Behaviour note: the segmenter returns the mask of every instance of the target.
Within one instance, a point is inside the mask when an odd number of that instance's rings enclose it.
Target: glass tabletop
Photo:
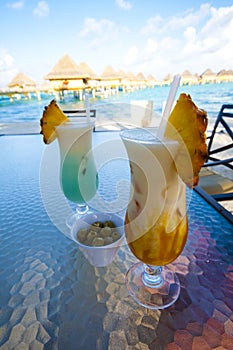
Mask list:
[[[0,172],[1,185],[0,216],[1,220],[0,239],[0,349],[70,349],[157,349],[231,349],[233,341],[233,245],[232,224],[227,220],[193,190],[189,210],[189,234],[187,243],[183,252],[171,266],[176,271],[181,282],[181,293],[177,302],[171,307],[162,311],[153,311],[142,307],[135,303],[126,290],[124,279],[126,271],[135,259],[126,245],[121,247],[112,264],[106,267],[98,268],[91,266],[78,249],[77,245],[69,237],[69,232],[62,223],[62,205],[65,212],[71,210],[67,202],[55,205],[58,188],[56,173],[48,167],[50,157],[56,162],[55,145],[48,151],[39,135],[31,136],[0,136],[1,163]],[[119,213],[123,215],[125,203],[129,195],[128,188],[129,173],[126,161],[116,154],[114,162],[109,162],[107,157],[112,157],[113,148],[99,166],[101,178],[99,198],[100,203],[111,203],[113,210],[119,209]],[[117,132],[94,132],[94,142],[96,147],[104,142],[110,145],[120,139]],[[104,147],[100,146],[100,155]]]

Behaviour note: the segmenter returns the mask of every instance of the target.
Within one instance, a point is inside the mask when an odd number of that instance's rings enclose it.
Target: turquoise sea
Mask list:
[[[233,83],[221,83],[217,84],[210,84],[190,86],[181,86],[178,91],[177,98],[181,92],[189,93],[198,107],[206,110],[210,119],[214,118],[217,114],[222,104],[227,103],[233,103]],[[0,124],[15,122],[35,122],[40,120],[44,107],[55,97],[52,95],[47,95],[45,94],[41,96],[41,100],[39,100],[35,97],[29,100],[22,99],[11,102],[7,99],[2,99],[0,96]],[[104,99],[90,99],[91,107],[97,109],[97,116],[99,111],[103,114],[106,106],[116,106],[120,104],[129,105],[131,100],[153,100],[154,104],[154,111],[161,115],[162,107],[166,101],[169,91],[170,86],[156,86],[153,88],[149,88],[125,93],[121,92]],[[84,108],[84,102],[73,98],[73,94],[65,95],[65,101],[58,101],[60,105],[63,109],[76,108]],[[111,118],[111,113],[109,112],[107,117]],[[108,108],[108,111],[112,110],[114,109]]]

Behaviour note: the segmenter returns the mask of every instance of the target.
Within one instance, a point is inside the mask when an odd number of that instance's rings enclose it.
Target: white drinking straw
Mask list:
[[[175,98],[179,85],[181,77],[180,75],[175,75],[173,79],[173,81],[171,85],[168,97],[163,114],[159,125],[157,134],[158,138],[163,139],[164,137],[164,135],[167,124],[168,119],[170,115],[171,111]]]

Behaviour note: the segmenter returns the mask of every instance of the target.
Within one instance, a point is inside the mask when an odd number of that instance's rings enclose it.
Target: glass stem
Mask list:
[[[66,220],[66,224],[69,229],[73,226],[79,217],[85,214],[86,214],[89,209],[88,205],[84,203],[85,204],[77,204],[76,211],[76,212],[69,216]]]
[[[158,288],[163,284],[164,280],[161,274],[162,270],[162,268],[161,266],[157,266],[145,265],[145,269],[142,276],[143,283],[147,286],[153,288]]]
[[[77,204],[76,211],[76,212],[78,215],[82,215],[86,214],[89,209],[88,205],[84,203],[85,204]]]

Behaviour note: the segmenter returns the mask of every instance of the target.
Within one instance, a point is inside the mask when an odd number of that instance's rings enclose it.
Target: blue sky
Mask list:
[[[182,73],[185,69],[189,69],[191,73],[201,74],[207,67],[216,72],[222,69],[233,69],[233,1],[227,0],[204,1],[198,0],[189,1],[185,0],[174,1],[140,0],[101,0],[97,1],[89,0],[0,0],[0,87],[5,87],[18,72],[22,72],[39,83],[43,82],[43,78],[63,55],[67,54],[78,64],[85,61],[96,74],[101,74],[107,65],[111,65],[115,70],[122,69],[126,72],[131,71],[135,73],[142,72],[146,75],[151,73],[158,79],[162,79],[169,73],[173,74]]]

